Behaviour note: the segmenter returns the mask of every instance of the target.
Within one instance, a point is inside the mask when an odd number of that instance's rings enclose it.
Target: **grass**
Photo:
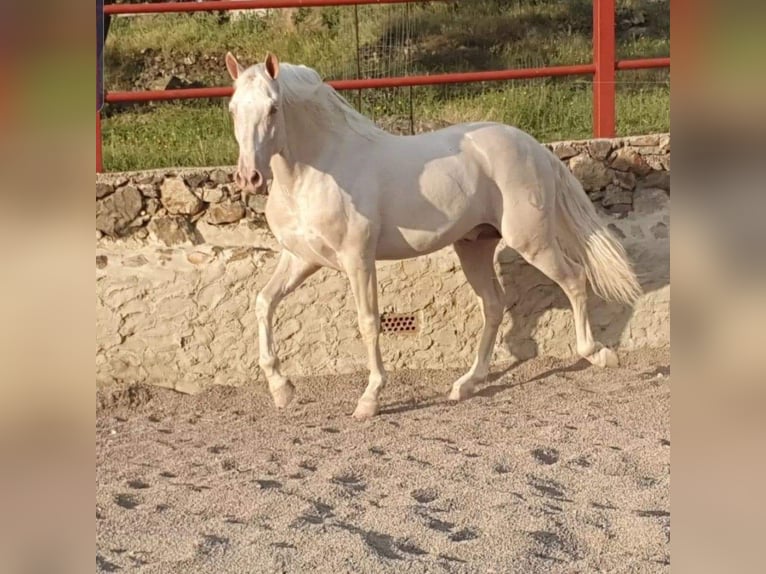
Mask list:
[[[214,14],[144,16],[114,19],[106,51],[105,80],[108,89],[134,89],[152,84],[158,76],[181,75],[210,86],[229,84],[222,60],[226,50],[232,50],[245,63],[259,62],[268,48],[284,60],[313,66],[327,79],[397,75],[583,63],[591,60],[591,9],[589,0],[475,0],[463,2],[358,7],[361,52],[357,61],[353,8],[299,9],[291,12],[277,11],[265,19],[247,18],[231,23]],[[428,126],[479,120],[492,120],[516,125],[544,141],[591,136],[592,90],[589,77],[413,88],[413,112],[416,123]],[[108,171],[167,166],[232,164],[238,154],[224,100],[117,106],[107,106],[104,122],[104,163]],[[620,136],[669,130],[669,74],[665,71],[619,72],[618,77],[618,129]],[[668,55],[669,51],[669,1],[625,0],[618,3],[618,58]],[[408,119],[410,111],[409,88],[344,94],[368,116],[378,119]]]

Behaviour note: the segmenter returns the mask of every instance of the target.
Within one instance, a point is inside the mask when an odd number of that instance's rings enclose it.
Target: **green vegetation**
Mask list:
[[[591,60],[591,0],[463,0],[459,2],[434,2],[423,5],[367,6],[358,9],[360,51],[356,48],[355,11],[352,7],[274,11],[264,18],[249,17],[231,21],[223,14],[184,14],[116,18],[112,23],[106,53],[106,87],[111,90],[147,89],[165,84],[170,77],[211,86],[229,84],[222,57],[230,49],[245,63],[259,62],[269,49],[286,61],[310,65],[328,79],[496,69],[583,63]],[[344,94],[348,100],[385,126],[409,126],[410,104],[417,129],[430,129],[449,123],[478,120],[494,120],[516,125],[544,141],[588,137],[591,133],[592,93],[590,77],[581,77],[479,84],[378,90]],[[230,164],[236,162],[236,148],[224,100],[107,106],[103,123],[105,169],[118,170],[165,166]],[[618,76],[618,132],[623,135],[669,130],[669,75],[667,71],[622,72]],[[669,54],[669,0],[622,0],[618,7],[618,54],[620,58],[662,56]]]

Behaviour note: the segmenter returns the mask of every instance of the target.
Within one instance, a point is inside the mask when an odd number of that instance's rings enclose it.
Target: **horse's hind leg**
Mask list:
[[[610,349],[604,347],[594,341],[587,314],[587,279],[583,267],[566,256],[555,242],[551,241],[544,245],[538,245],[534,250],[528,245],[521,248],[514,247],[524,259],[559,285],[568,297],[573,310],[576,339],[577,353],[593,364],[602,367],[618,367],[618,359],[616,353]]]
[[[483,315],[484,324],[475,360],[470,370],[453,384],[449,398],[451,400],[464,400],[474,393],[475,383],[484,381],[488,374],[492,354],[497,334],[504,313],[503,291],[498,281],[494,267],[494,252],[499,240],[493,239],[481,239],[473,241],[461,240],[453,245],[459,258],[466,278],[478,296]]]
[[[273,338],[273,315],[280,301],[288,294],[294,290],[320,267],[306,262],[283,249],[273,275],[256,297],[256,313],[259,331],[259,364],[267,379],[270,391],[277,407],[285,407],[291,401],[294,391],[293,385],[280,372],[278,359]]]

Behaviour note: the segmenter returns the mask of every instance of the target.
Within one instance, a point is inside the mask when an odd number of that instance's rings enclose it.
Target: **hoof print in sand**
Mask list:
[[[96,562],[97,568],[99,572],[115,572],[122,569],[121,567],[105,559],[101,555],[97,554],[96,557]]]
[[[539,558],[557,561],[561,561],[560,559],[550,555],[564,550],[564,543],[556,533],[547,531],[535,531],[528,534],[538,546],[540,550],[533,555]]]
[[[197,545],[197,550],[198,554],[207,556],[218,551],[223,552],[230,542],[228,538],[210,534],[205,534]]]
[[[145,489],[150,487],[150,484],[146,482],[139,479],[128,480],[127,484],[130,488],[135,489]]]
[[[428,553],[420,548],[409,539],[397,540],[387,534],[374,531],[368,531],[347,523],[339,523],[337,526],[354,534],[358,535],[367,546],[371,550],[380,557],[393,560],[402,560],[404,557],[401,553],[413,555],[423,555]]]
[[[114,498],[114,502],[119,506],[126,509],[135,509],[139,505],[139,501],[134,495],[127,493],[119,493]]]
[[[263,490],[274,489],[278,489],[282,487],[282,485],[279,481],[266,479],[257,479],[253,481],[255,482],[257,488]]]
[[[366,490],[366,485],[357,474],[350,472],[346,472],[334,476],[331,480],[334,484],[340,485],[350,492],[354,493],[358,493]]]
[[[445,521],[432,517],[426,517],[427,521],[426,523],[427,527],[433,530],[440,532],[451,532],[455,525],[453,523]]]
[[[538,495],[558,500],[571,501],[566,498],[566,492],[563,485],[553,480],[540,478],[532,476],[528,483],[537,493]]]
[[[296,528],[307,525],[320,525],[334,516],[332,506],[316,501],[312,501],[312,508],[301,515],[291,523],[291,527]]]
[[[418,489],[411,492],[411,497],[421,504],[427,504],[437,499],[439,495],[436,490],[428,488],[426,489]]]
[[[461,542],[471,540],[478,538],[478,533],[474,530],[470,528],[464,528],[460,530],[449,535],[449,539],[454,542]]]
[[[550,448],[537,448],[532,451],[532,455],[538,463],[545,465],[551,465],[556,463],[559,459],[559,453],[556,449]]]

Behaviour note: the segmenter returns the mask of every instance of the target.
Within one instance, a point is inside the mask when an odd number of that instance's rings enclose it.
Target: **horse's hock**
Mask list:
[[[96,189],[96,362],[97,384],[148,382],[192,393],[209,384],[243,384],[259,378],[255,297],[276,264],[278,249],[264,218],[265,196],[251,196],[243,203],[232,182],[232,168],[171,170],[97,175]],[[570,167],[628,251],[645,291],[633,310],[590,297],[590,317],[596,339],[623,349],[669,346],[669,228],[670,136],[665,134],[620,139],[554,143],[548,146]],[[452,248],[419,259],[377,263],[383,328],[382,349],[387,368],[466,368],[472,362],[482,321],[476,297],[466,282]],[[297,375],[365,371],[367,356],[357,326],[355,306],[344,275],[323,269],[278,307],[275,333],[285,374]],[[495,365],[540,354],[575,358],[572,313],[563,292],[501,243],[495,261],[506,291],[508,309],[495,350]]]

